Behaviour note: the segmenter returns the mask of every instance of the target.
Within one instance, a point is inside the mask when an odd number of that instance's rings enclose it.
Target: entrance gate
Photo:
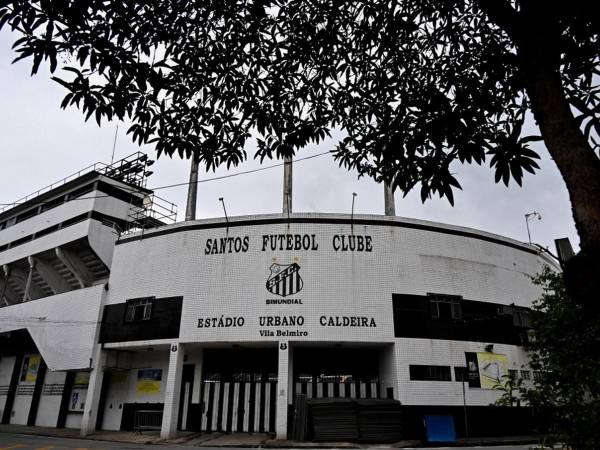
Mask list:
[[[202,417],[202,431],[234,432],[275,432],[276,393],[277,385],[277,380],[265,381],[261,380],[260,375],[258,380],[252,377],[244,377],[249,381],[232,381],[206,380],[202,385],[202,401],[204,406]]]
[[[201,408],[200,427],[203,432],[254,432],[258,433],[275,432],[277,389],[277,348],[242,348],[238,349],[205,349],[205,361],[200,394]]]

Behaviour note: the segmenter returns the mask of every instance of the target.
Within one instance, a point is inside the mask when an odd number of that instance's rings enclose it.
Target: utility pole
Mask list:
[[[198,176],[199,164],[197,160],[192,155],[191,163],[190,174],[187,199],[185,219],[187,221],[195,220],[196,218],[197,188],[198,190]]]
[[[284,168],[283,191],[283,205],[282,212],[289,215],[292,211],[292,191],[293,185],[292,158],[287,155],[284,159]]]
[[[464,417],[466,438],[469,438],[468,420],[467,415],[466,397],[465,384],[465,374],[463,373],[461,381],[462,388],[463,402]]]

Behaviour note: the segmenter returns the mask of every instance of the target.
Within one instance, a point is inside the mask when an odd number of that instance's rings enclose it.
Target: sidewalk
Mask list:
[[[80,436],[79,429],[60,429],[48,427],[36,427],[20,425],[0,425],[0,433],[20,434],[66,438],[87,439],[125,443],[146,444],[166,444],[199,447],[250,448],[269,448],[280,449],[297,447],[316,449],[328,448],[351,449],[400,448],[408,447],[436,446],[432,443],[423,443],[415,440],[398,442],[390,444],[377,444],[342,442],[299,442],[273,439],[273,435],[263,434],[235,433],[231,434],[215,433],[204,434],[192,432],[179,432],[176,438],[165,440],[160,438],[158,431],[145,432],[141,434],[122,431],[99,431],[85,437]],[[517,436],[515,437],[481,438],[459,439],[453,443],[444,443],[443,446],[447,447],[509,445],[518,445],[533,444],[539,442],[539,437],[533,436]]]

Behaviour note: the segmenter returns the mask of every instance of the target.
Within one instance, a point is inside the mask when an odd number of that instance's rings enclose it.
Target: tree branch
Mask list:
[[[518,11],[513,8],[507,0],[474,0],[474,3],[487,15],[490,20],[505,32],[515,44],[522,38],[522,22],[520,17]]]

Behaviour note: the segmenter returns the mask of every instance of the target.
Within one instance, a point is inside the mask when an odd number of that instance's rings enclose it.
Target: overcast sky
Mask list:
[[[50,79],[44,67],[36,77],[29,77],[30,61],[10,65],[14,56],[10,48],[15,37],[5,30],[0,33],[0,172],[0,203],[12,202],[95,162],[110,162],[117,123],[104,123],[100,128],[94,121],[86,122],[80,111],[73,108],[61,110],[59,106],[66,91]],[[536,147],[542,157],[541,170],[535,176],[526,174],[522,189],[512,182],[510,188],[495,184],[493,172],[487,167],[453,166],[464,189],[455,193],[455,206],[451,207],[445,199],[433,199],[422,205],[418,191],[414,191],[405,198],[396,194],[396,215],[441,222],[480,229],[527,242],[524,214],[535,210],[541,213],[543,219],[530,222],[532,240],[554,251],[554,238],[569,237],[577,250],[579,241],[574,226],[566,188],[543,144]],[[328,154],[295,164],[293,206],[294,212],[328,212],[351,213],[352,191],[357,193],[355,213],[383,214],[383,188],[369,179],[358,179],[356,174],[339,167]],[[282,167],[199,185],[197,218],[223,216],[218,198],[224,196],[229,216],[281,212],[282,196]],[[189,174],[189,162],[162,156],[153,167],[148,187],[162,186],[187,181]],[[125,133],[127,126],[120,123],[117,138],[115,160],[140,150]],[[186,187],[157,190],[158,195],[178,204],[180,221],[184,217]],[[332,149],[333,142],[304,148],[297,156],[300,158]],[[258,162],[251,160],[229,171],[233,173],[259,167]],[[228,172],[222,168],[215,173],[201,173],[200,179],[211,178]],[[156,155],[151,145],[140,148],[154,159]],[[247,148],[250,156],[253,148]]]

